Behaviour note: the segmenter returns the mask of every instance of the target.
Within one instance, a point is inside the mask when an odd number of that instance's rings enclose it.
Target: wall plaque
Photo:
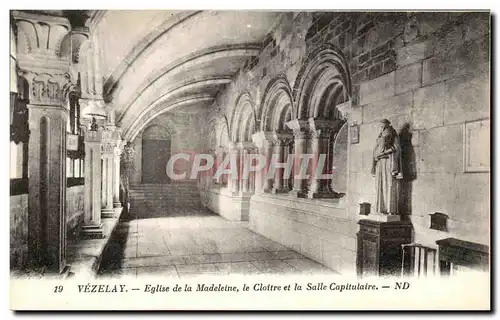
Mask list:
[[[78,149],[78,135],[71,134],[67,134],[67,150],[72,151],[77,151]]]
[[[490,119],[464,123],[464,172],[490,172]]]

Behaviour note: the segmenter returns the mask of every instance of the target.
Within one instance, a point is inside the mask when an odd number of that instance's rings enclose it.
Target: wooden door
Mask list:
[[[166,173],[166,166],[170,156],[170,140],[142,140],[142,183],[149,183],[160,184],[169,182],[169,178]]]

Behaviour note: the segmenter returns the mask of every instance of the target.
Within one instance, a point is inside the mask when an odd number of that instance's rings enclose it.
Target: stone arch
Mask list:
[[[268,84],[262,98],[261,127],[261,131],[284,131],[289,129],[285,125],[286,122],[296,117],[295,114],[291,88],[287,80],[284,76],[279,76]]]
[[[219,146],[224,147],[222,146],[227,146],[230,141],[231,141],[229,135],[229,128],[227,122],[228,121],[221,121],[220,125],[219,138]]]
[[[240,96],[237,101],[233,114],[232,122],[231,127],[231,140],[234,142],[242,142],[251,141],[251,136],[256,130],[256,120],[254,108],[250,94],[247,92],[243,92]]]
[[[151,140],[168,140],[171,138],[171,134],[169,130],[165,127],[161,125],[157,124],[152,124],[143,130],[142,135],[142,139]]]
[[[338,119],[343,116],[336,110],[336,105],[349,100],[352,95],[352,86],[348,66],[345,57],[339,49],[331,45],[323,45],[309,55],[299,72],[293,91],[294,100],[297,106],[296,115],[298,119],[316,118],[331,119]]]
[[[209,122],[210,134],[209,132],[210,149],[214,149],[226,146],[230,140],[229,137],[230,136],[228,127],[227,122],[227,118],[224,116],[217,115],[210,118]]]
[[[208,128],[209,133],[208,137],[209,137],[208,141],[209,141],[208,145],[208,149],[211,151],[216,150],[214,149],[218,146],[217,135],[217,118],[215,117],[211,117],[208,121]]]

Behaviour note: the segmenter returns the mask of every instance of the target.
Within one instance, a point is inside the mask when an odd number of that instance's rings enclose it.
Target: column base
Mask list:
[[[280,194],[287,193],[291,190],[284,188],[276,189],[274,188],[270,190],[270,193],[276,194]]]
[[[292,190],[287,194],[291,197],[296,198],[305,198],[307,194],[307,193],[301,190]]]
[[[86,225],[82,226],[81,233],[81,237],[84,239],[100,239],[104,238],[103,231],[103,227],[101,222],[99,225]]]
[[[113,208],[102,208],[101,211],[101,217],[104,218],[112,218],[116,216],[116,210]]]
[[[314,199],[333,199],[341,197],[339,195],[339,194],[333,191],[323,191],[313,192],[309,191],[307,195],[307,198]]]
[[[121,208],[122,206],[121,202],[117,201],[119,202],[113,202],[113,207],[116,208]]]

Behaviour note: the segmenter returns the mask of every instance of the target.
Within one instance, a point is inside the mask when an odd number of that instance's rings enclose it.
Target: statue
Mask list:
[[[375,178],[376,186],[376,196],[375,211],[383,214],[394,215],[398,214],[399,180],[403,178],[402,173],[401,151],[398,134],[387,119],[381,119],[381,131],[377,139],[373,154],[372,174]]]

